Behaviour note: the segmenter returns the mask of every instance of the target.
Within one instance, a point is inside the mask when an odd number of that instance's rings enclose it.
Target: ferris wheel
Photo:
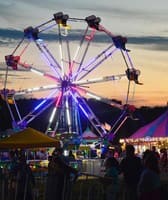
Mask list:
[[[6,100],[12,119],[14,128],[24,128],[30,124],[33,120],[39,117],[42,113],[47,111],[48,122],[45,129],[46,135],[52,132],[53,136],[57,133],[76,133],[81,134],[81,115],[85,117],[100,137],[103,137],[109,133],[100,121],[88,104],[87,98],[95,98],[95,99],[117,107],[123,111],[110,130],[116,133],[119,127],[123,124],[127,117],[127,111],[130,111],[129,104],[130,89],[132,84],[140,84],[138,78],[140,74],[139,70],[135,69],[129,53],[130,51],[126,48],[127,38],[114,34],[101,25],[101,19],[93,15],[87,17],[83,19],[70,17],[70,16],[61,12],[53,14],[53,18],[35,27],[30,26],[24,29],[23,37],[16,46],[13,52],[5,57],[7,67],[5,80],[3,94]],[[28,97],[42,99],[33,108],[27,109],[27,113],[23,113],[17,100],[22,97],[26,98]],[[121,96],[124,100],[124,104],[116,100]],[[125,90],[121,90],[118,86],[121,83]],[[106,92],[106,97],[100,94],[100,91]],[[12,70],[13,76],[7,76]],[[13,101],[12,106],[9,102],[10,98]],[[13,84],[8,85],[8,81]],[[112,90],[116,87],[116,91]]]

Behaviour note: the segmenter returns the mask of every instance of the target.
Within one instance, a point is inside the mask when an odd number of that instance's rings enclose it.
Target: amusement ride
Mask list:
[[[30,26],[24,29],[23,36],[16,46],[13,52],[9,55],[5,56],[6,66],[6,76],[4,84],[4,88],[1,92],[5,99],[12,119],[13,129],[18,130],[23,129],[28,126],[31,122],[40,116],[43,112],[47,110],[48,123],[45,130],[46,134],[54,136],[58,133],[65,133],[82,135],[81,120],[81,116],[84,116],[100,138],[104,138],[111,133],[115,135],[124,122],[129,117],[131,112],[134,112],[135,107],[129,104],[129,98],[132,85],[141,84],[138,80],[140,73],[134,66],[130,56],[130,50],[126,49],[127,38],[113,33],[106,29],[101,23],[101,18],[91,15],[82,19],[72,17],[62,12],[54,13],[51,19],[35,27]],[[87,98],[92,98],[114,106],[122,110],[121,114],[111,126],[110,130],[106,130],[104,126],[91,108],[88,103]],[[119,96],[110,98],[97,94],[101,90],[105,91],[106,87],[104,84],[107,84],[108,95],[114,96],[113,87],[112,82],[116,87],[122,80],[125,87],[125,102],[121,104],[121,101],[116,100]],[[27,108],[27,113],[22,113],[22,109],[18,106],[18,98],[29,98],[36,97],[42,100],[32,108]],[[13,83],[13,87],[9,89],[8,82]],[[13,76],[8,75],[12,70]],[[116,89],[120,94],[120,88]],[[103,77],[96,77],[101,74]],[[8,101],[12,99],[12,104]],[[113,66],[111,62],[115,62]],[[13,75],[17,75],[15,79]]]

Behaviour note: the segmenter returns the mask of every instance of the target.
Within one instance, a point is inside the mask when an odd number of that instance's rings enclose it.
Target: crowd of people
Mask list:
[[[35,179],[35,175],[32,169],[28,163],[25,156],[26,152],[20,151],[15,151],[10,151],[8,157],[9,157],[9,161],[3,169],[4,181],[5,188],[3,196],[3,200],[33,200],[35,195],[34,194],[34,190],[36,182]],[[71,150],[68,156],[64,156],[62,147],[54,150],[51,156],[48,156],[48,167],[47,180],[45,186],[45,195],[44,200],[53,200],[57,199],[62,200],[69,199],[72,185],[76,180],[78,175],[78,171],[75,168],[71,167],[69,162],[76,160]]]
[[[119,176],[123,174],[124,188],[124,200],[150,200],[148,199],[157,200],[167,200],[168,194],[161,185],[160,172],[167,169],[168,163],[167,151],[164,148],[159,154],[154,145],[151,150],[148,149],[144,152],[142,157],[137,156],[135,153],[135,149],[133,145],[127,144],[125,151],[125,156],[119,161],[115,158],[113,154],[109,154],[105,160],[105,178],[112,182],[106,186],[105,191],[106,196],[106,200],[117,200],[119,191],[120,191]]]
[[[160,172],[163,171],[167,173],[168,163],[167,151],[164,149],[162,149],[159,154],[154,146],[151,150],[146,150],[141,158],[135,154],[135,149],[133,145],[127,144],[125,150],[125,154],[119,161],[116,154],[110,151],[107,152],[106,156],[103,160],[104,170],[104,176],[100,177],[99,181],[100,181],[104,188],[104,200],[118,200],[119,194],[121,190],[120,178],[122,177],[124,184],[124,192],[123,200],[146,200],[150,199],[155,200],[166,200],[168,194],[163,190],[160,178]],[[75,157],[70,149],[68,156],[64,156],[62,148],[58,148],[53,151],[52,156],[48,156],[48,169],[46,185],[45,192],[45,200],[53,200],[57,199],[62,200],[66,200],[70,199],[71,190],[73,185],[77,179],[79,175],[78,170],[71,166],[69,163],[75,161]],[[10,200],[14,199],[17,200],[33,200],[33,188],[35,184],[35,178],[33,173],[30,167],[26,162],[26,158],[24,153],[17,154],[16,152],[12,151],[9,153],[10,157],[10,161],[7,166],[8,174],[10,181],[7,186],[10,188],[10,192],[8,195]]]

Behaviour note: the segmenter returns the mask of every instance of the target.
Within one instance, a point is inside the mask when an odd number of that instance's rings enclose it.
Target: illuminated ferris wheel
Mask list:
[[[138,79],[140,71],[135,69],[131,60],[128,49],[126,47],[127,39],[122,36],[113,34],[101,25],[101,19],[93,15],[87,17],[83,19],[69,17],[69,15],[60,12],[53,15],[52,19],[34,28],[31,26],[24,29],[24,35],[14,50],[10,55],[5,56],[7,67],[5,84],[3,92],[12,118],[14,128],[24,128],[30,124],[33,120],[39,117],[42,113],[47,111],[48,122],[44,132],[48,134],[52,132],[53,136],[57,133],[74,133],[81,134],[81,116],[84,116],[100,137],[103,137],[109,133],[100,121],[88,104],[87,98],[94,98],[117,107],[123,111],[116,121],[117,126],[114,131],[112,126],[110,131],[116,132],[126,119],[129,108],[129,97],[131,84],[139,84]],[[26,98],[28,97],[42,99],[32,108],[27,108],[27,113],[22,113],[22,109],[18,105],[17,100],[22,97]],[[124,94],[125,101],[123,105],[115,99],[120,98],[120,93],[123,99]],[[100,95],[100,91],[106,92],[110,97],[104,97]],[[16,77],[7,75],[11,70]],[[120,90],[118,86],[121,83],[125,90]],[[13,103],[11,109],[10,98]],[[11,85],[7,84],[9,80]],[[114,87],[118,88],[114,91]]]

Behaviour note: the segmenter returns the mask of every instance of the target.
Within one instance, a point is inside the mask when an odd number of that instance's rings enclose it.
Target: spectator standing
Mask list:
[[[168,166],[168,159],[167,150],[168,149],[165,148],[161,149],[161,152],[160,150],[161,154],[160,158],[161,172],[165,173],[166,171],[167,173],[168,168],[167,170]]]
[[[156,156],[153,152],[149,152],[144,159],[144,168],[141,174],[140,179],[138,184],[137,193],[138,191],[139,200],[150,200],[148,199],[157,200],[161,200],[161,185],[159,173],[160,173],[159,168],[158,158]]]
[[[59,157],[62,161],[64,163],[67,165],[69,165],[69,160],[67,156],[64,156],[63,152],[63,148],[56,148],[53,152],[53,156],[55,157]]]
[[[107,158],[104,164],[105,166],[105,174],[103,178],[101,178],[101,182],[102,182],[104,186],[105,184],[105,194],[106,198],[104,199],[109,200],[116,200],[118,195],[119,187],[119,183],[118,179],[119,173],[119,164],[117,160],[113,157],[108,157],[110,158]]]
[[[19,160],[17,168],[17,174],[16,197],[17,200],[33,200],[33,197],[32,188],[35,184],[35,179],[30,167],[29,166],[26,162],[26,159],[24,155],[21,155],[19,158]]]
[[[62,200],[70,198],[70,189],[71,173],[77,176],[77,170],[76,170],[68,165],[63,158],[62,153],[61,155],[60,151],[54,151],[52,157],[53,158],[50,158],[48,166],[48,176],[46,188],[45,200],[56,200],[54,199]]]
[[[10,151],[9,154],[9,158],[10,160],[8,164],[7,165],[7,174],[6,174],[8,178],[8,187],[9,193],[7,195],[9,200],[10,198],[10,200],[14,199],[15,194],[16,190],[16,183],[17,179],[16,181],[17,176],[18,160],[17,155],[16,157],[15,151]]]
[[[14,151],[10,151],[9,154],[9,159],[10,159],[7,169],[8,167],[9,173],[9,175],[12,176],[16,176],[16,171],[18,164],[18,160],[16,155]]]
[[[69,152],[69,153],[68,157],[69,161],[75,161],[75,157],[71,149]]]
[[[159,161],[160,159],[160,155],[156,148],[156,146],[152,146],[152,151],[155,156],[156,156]]]
[[[121,172],[123,175],[125,186],[125,200],[137,200],[137,185],[139,181],[140,175],[142,171],[142,162],[140,158],[135,155],[135,149],[133,145],[129,144],[127,144],[126,147],[126,156],[121,160],[120,164],[120,168]]]

